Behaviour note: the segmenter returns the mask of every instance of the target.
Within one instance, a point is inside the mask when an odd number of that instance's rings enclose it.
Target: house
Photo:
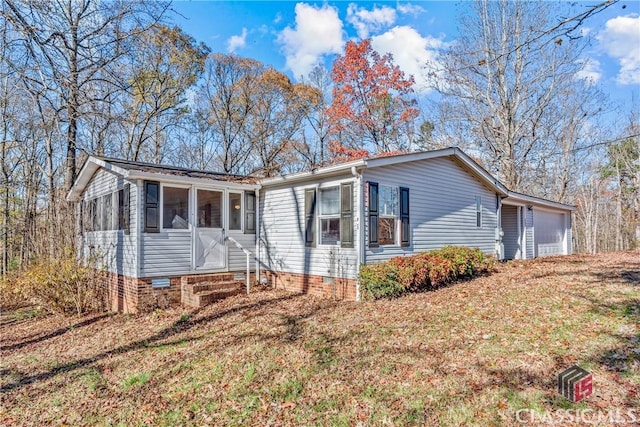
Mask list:
[[[302,173],[260,179],[90,156],[84,164],[67,199],[77,201],[81,222],[80,251],[85,259],[97,258],[105,271],[114,310],[135,311],[154,304],[178,302],[196,307],[212,299],[216,291],[230,292],[257,280],[290,290],[350,300],[359,300],[358,266],[449,245],[464,245],[478,248],[501,259],[521,259],[572,253],[571,216],[574,207],[510,191],[457,147],[439,150],[357,160]]]

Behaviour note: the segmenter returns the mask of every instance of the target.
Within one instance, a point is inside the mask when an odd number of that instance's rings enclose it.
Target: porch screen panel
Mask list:
[[[200,228],[222,228],[222,192],[203,190],[197,190],[197,226]]]

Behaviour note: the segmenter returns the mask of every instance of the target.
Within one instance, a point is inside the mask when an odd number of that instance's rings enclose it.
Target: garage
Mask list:
[[[566,253],[565,246],[566,214],[557,212],[535,209],[533,215],[534,219],[535,241],[535,256],[543,256],[562,255]]]

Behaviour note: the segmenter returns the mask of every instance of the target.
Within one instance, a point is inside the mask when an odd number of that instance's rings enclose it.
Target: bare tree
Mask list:
[[[518,191],[533,191],[538,195],[566,200],[566,180],[560,184],[560,188],[528,188],[525,183],[535,181],[542,175],[547,176],[550,162],[558,173],[568,176],[573,160],[570,155],[584,139],[584,125],[600,111],[592,100],[596,91],[595,86],[582,84],[577,76],[585,62],[579,60],[585,40],[566,37],[550,42],[549,38],[569,30],[563,26],[549,33],[544,30],[555,27],[554,9],[546,2],[481,1],[474,3],[473,12],[463,17],[461,23],[462,35],[436,62],[428,64],[433,86],[442,96],[442,114],[439,121],[445,124],[439,131],[455,138],[452,142],[478,153],[486,165],[493,169],[510,189]]]
[[[101,2],[94,0],[65,1],[61,0],[45,1],[6,0],[7,7],[3,11],[3,17],[9,21],[22,36],[24,49],[32,63],[37,64],[37,72],[25,73],[24,78],[34,92],[45,94],[54,106],[53,111],[66,126],[66,152],[65,157],[66,187],[70,188],[75,180],[79,122],[90,113],[89,108],[98,100],[88,97],[95,92],[90,89],[95,85],[104,85],[108,76],[113,82],[119,78],[114,65],[125,52],[126,40],[135,33],[145,30],[160,18],[166,9],[166,4],[158,2],[128,1]]]

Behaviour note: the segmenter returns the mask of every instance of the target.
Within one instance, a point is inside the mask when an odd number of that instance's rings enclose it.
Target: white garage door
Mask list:
[[[564,254],[563,245],[565,229],[565,215],[562,213],[557,213],[538,210],[534,210],[534,235],[536,251],[536,256],[560,255]]]

